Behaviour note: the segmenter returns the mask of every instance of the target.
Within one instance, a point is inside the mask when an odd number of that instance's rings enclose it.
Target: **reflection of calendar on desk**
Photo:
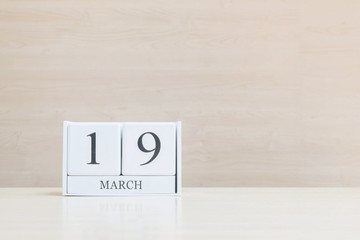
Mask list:
[[[64,122],[63,145],[63,195],[125,195],[148,194],[180,194],[181,190],[181,122],[127,122],[123,123],[111,122]]]

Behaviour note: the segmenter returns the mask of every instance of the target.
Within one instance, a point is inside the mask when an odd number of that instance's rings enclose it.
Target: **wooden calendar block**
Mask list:
[[[123,123],[119,122],[105,123],[64,122],[63,153],[63,195],[124,195],[159,194],[180,194],[181,188],[181,122],[147,123]]]
[[[121,130],[120,132],[121,124],[115,123],[74,123],[69,125],[67,130],[68,132],[68,169],[67,171],[68,175],[120,175],[121,169],[120,160],[121,150],[119,147],[121,143]]]
[[[122,171],[123,175],[175,175],[176,157],[176,123],[125,123],[123,129],[122,156]]]

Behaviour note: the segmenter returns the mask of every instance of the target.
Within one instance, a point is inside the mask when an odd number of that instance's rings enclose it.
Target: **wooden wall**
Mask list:
[[[218,0],[146,1],[54,0],[0,0],[0,186],[61,186],[62,120],[79,121],[183,121],[183,186],[360,186],[360,1],[312,1],[248,0],[230,1]]]

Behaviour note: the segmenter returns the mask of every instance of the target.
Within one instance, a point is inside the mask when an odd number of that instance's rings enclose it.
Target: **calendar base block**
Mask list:
[[[177,194],[177,190],[175,188],[175,176],[67,176],[67,190],[65,195],[130,195],[153,194]]]

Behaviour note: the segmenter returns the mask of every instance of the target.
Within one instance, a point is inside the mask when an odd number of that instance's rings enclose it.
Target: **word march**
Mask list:
[[[125,181],[121,180],[115,181],[108,181],[110,180],[104,181],[100,180],[100,189],[119,189],[119,190],[123,189],[132,190],[142,189],[142,181],[140,180],[131,180]]]

